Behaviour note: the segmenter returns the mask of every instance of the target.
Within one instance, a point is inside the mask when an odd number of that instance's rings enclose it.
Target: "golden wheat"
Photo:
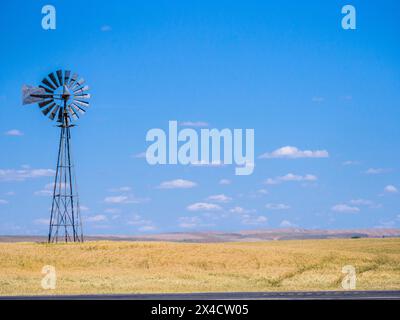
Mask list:
[[[347,239],[345,240],[307,240],[258,242],[254,243],[228,243],[206,244],[151,242],[113,242],[109,241],[89,242],[82,244],[61,244],[53,245],[34,243],[0,243],[0,295],[69,294],[89,294],[179,292],[254,291],[317,290],[341,290],[342,272],[343,265],[353,265],[357,272],[357,289],[366,290],[400,289],[400,239]],[[57,270],[57,284],[55,290],[44,290],[41,286],[41,280],[44,276],[41,272],[43,265],[53,265]]]

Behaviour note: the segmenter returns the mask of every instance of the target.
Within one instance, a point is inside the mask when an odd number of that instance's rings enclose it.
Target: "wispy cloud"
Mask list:
[[[51,177],[55,175],[55,171],[51,169],[39,169],[24,168],[20,169],[0,169],[0,181],[23,181],[28,179],[32,179],[44,177]]]
[[[82,211],[86,212],[90,210],[89,207],[82,205],[80,205],[80,211]]]
[[[8,204],[8,201],[3,199],[0,199],[0,205]]]
[[[286,210],[290,209],[290,206],[289,205],[280,203],[276,204],[272,203],[269,203],[265,205],[265,208],[271,210]]]
[[[391,169],[383,168],[370,168],[364,172],[369,175],[375,175],[387,173],[391,171]]]
[[[347,160],[343,162],[342,163],[343,166],[348,166],[359,165],[360,163],[359,161],[355,160]]]
[[[222,207],[216,204],[203,202],[199,202],[197,203],[192,204],[188,206],[187,205],[187,210],[192,211],[217,211],[222,210]]]
[[[142,216],[138,214],[134,214],[127,222],[128,225],[136,226],[138,229],[138,231],[145,232],[149,231],[153,231],[157,229],[155,225],[153,224],[152,220],[143,218]]]
[[[43,189],[34,192],[34,195],[37,196],[51,196],[53,195],[54,187],[54,183],[47,183],[43,188]],[[63,191],[67,188],[69,188],[69,184],[61,183],[60,183],[56,186],[62,190]]]
[[[338,204],[334,206],[330,209],[333,211],[341,213],[356,213],[360,212],[360,210],[359,208],[355,206],[351,206],[346,204]]]
[[[288,173],[288,174],[274,178],[268,178],[265,182],[265,184],[272,185],[279,184],[285,182],[311,182],[316,181],[318,180],[317,176],[309,174],[307,174],[303,176],[290,173]]]
[[[166,181],[161,183],[157,188],[160,189],[186,189],[193,188],[197,186],[197,183],[196,183],[192,181],[181,179],[174,179],[176,180]]]
[[[280,224],[280,227],[287,228],[291,228],[296,227],[298,226],[294,224],[288,220],[282,220]]]
[[[6,132],[5,131],[5,135],[10,136],[23,136],[24,134],[23,132],[17,129],[14,129],[10,130]]]
[[[371,200],[363,199],[353,199],[349,201],[349,204],[357,206],[365,206],[371,208],[381,208],[382,206],[381,204],[377,204]]]
[[[131,187],[127,186],[122,186],[124,187],[113,188],[108,191],[112,192],[129,192],[133,189]]]
[[[88,216],[84,217],[84,221],[87,222],[91,223],[96,222],[104,222],[108,220],[107,216],[103,215],[104,214],[100,214],[98,215]]]
[[[184,228],[190,229],[200,227],[202,223],[201,219],[199,217],[195,216],[193,217],[181,217],[178,219],[179,223],[179,227]]]
[[[242,215],[252,213],[256,211],[254,210],[246,209],[242,207],[238,206],[235,207],[229,210],[229,212],[236,214]]]
[[[219,182],[220,185],[230,185],[231,184],[231,180],[227,179],[221,179]]]
[[[233,200],[232,199],[232,198],[223,194],[219,194],[217,195],[213,195],[208,197],[207,200],[213,202],[227,203]]]
[[[108,196],[104,198],[104,202],[110,204],[137,204],[149,201],[151,199],[147,198],[138,198],[132,195],[119,195],[117,196]]]
[[[267,223],[268,220],[267,217],[263,216],[259,216],[243,215],[242,218],[241,222],[246,225],[262,225],[266,223]]]
[[[262,159],[285,158],[293,159],[302,158],[326,158],[330,157],[328,151],[324,150],[301,150],[296,147],[290,146],[286,146],[275,150],[269,153],[268,152],[263,154],[258,158]]]

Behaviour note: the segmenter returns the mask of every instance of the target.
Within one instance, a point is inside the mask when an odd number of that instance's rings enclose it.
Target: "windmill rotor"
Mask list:
[[[68,118],[69,122],[79,119],[79,114],[84,114],[89,106],[89,100],[91,96],[89,92],[90,88],[85,83],[85,79],[80,77],[77,73],[73,73],[69,70],[59,70],[53,72],[43,79],[38,87],[34,87],[25,85],[22,90],[23,94],[23,104],[28,104],[37,103],[43,114],[53,121],[55,118],[57,122],[62,123]]]

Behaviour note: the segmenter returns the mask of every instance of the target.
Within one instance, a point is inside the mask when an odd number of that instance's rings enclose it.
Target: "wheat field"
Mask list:
[[[400,239],[343,239],[341,240],[300,240],[245,243],[210,243],[204,244],[153,242],[124,242],[98,241],[78,244],[0,243],[0,295],[81,294],[150,293],[240,291],[341,290],[341,283],[344,275],[341,271],[344,265],[354,265],[357,273],[357,290],[400,289]],[[42,289],[41,281],[44,276],[41,272],[44,265],[55,266],[57,278],[56,287],[53,291]]]

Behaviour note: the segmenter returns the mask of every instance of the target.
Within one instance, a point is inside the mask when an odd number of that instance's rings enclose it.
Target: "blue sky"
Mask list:
[[[55,168],[58,132],[53,123],[42,115],[36,105],[21,106],[20,88],[24,84],[37,85],[45,75],[60,68],[73,70],[84,76],[91,88],[91,108],[72,131],[74,156],[76,164],[85,234],[131,234],[174,231],[217,230],[227,231],[295,226],[305,228],[339,229],[343,228],[400,227],[399,121],[400,117],[400,4],[396,1],[350,1],[357,11],[357,30],[341,29],[341,9],[348,1],[326,1],[216,1],[50,1],[57,11],[57,30],[46,31],[41,28],[41,9],[48,1],[3,1],[0,16],[3,43],[0,62],[0,234],[46,234],[51,200],[45,186],[52,183],[51,171]],[[149,166],[140,155],[148,147],[145,138],[148,129],[167,128],[170,120],[215,128],[255,128],[255,172],[249,176],[234,176],[234,166],[207,167],[187,166]]]

